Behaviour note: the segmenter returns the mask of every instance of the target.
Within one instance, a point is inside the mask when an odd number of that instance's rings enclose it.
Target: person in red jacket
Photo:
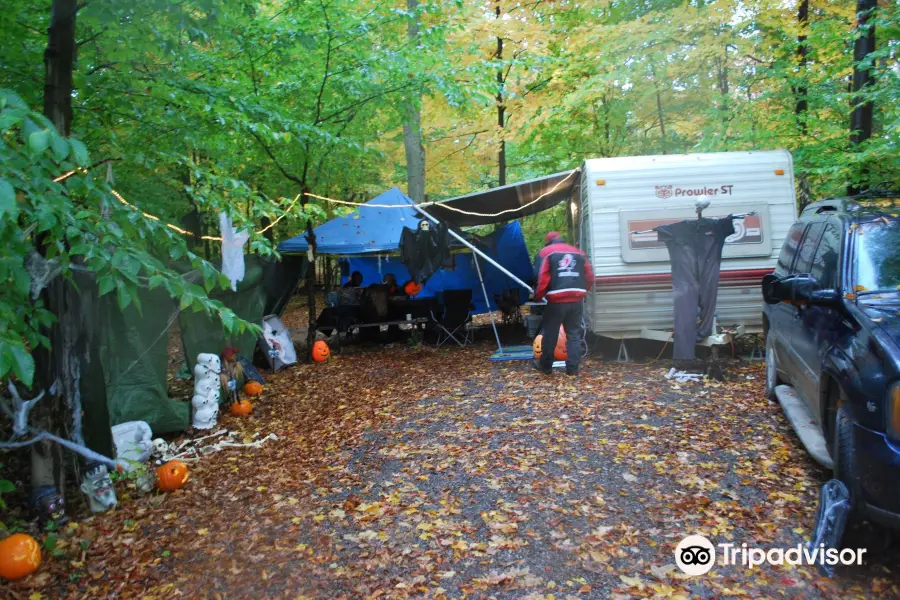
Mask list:
[[[545,373],[552,373],[553,354],[559,335],[561,324],[567,337],[567,349],[566,374],[577,375],[582,354],[583,326],[583,299],[593,286],[594,278],[593,269],[584,252],[573,246],[565,243],[558,232],[552,231],[545,236],[545,246],[537,255],[535,267],[536,281],[535,300],[540,301],[546,297],[547,303],[543,313],[542,327],[543,331],[542,347],[551,350],[543,352],[539,361],[534,361],[534,367]]]

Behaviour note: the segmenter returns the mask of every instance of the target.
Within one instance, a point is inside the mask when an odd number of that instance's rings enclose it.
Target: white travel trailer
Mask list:
[[[574,197],[570,206],[574,235],[595,269],[595,287],[587,299],[586,312],[589,327],[595,334],[620,339],[633,338],[668,339],[673,326],[673,305],[671,271],[667,249],[652,230],[656,226],[696,217],[695,201],[703,195],[712,202],[702,215],[711,218],[750,212],[757,214],[735,221],[736,233],[728,238],[724,247],[716,313],[719,326],[745,332],[761,331],[762,300],[760,283],[763,276],[773,270],[785,236],[797,216],[791,153],[783,150],[589,159],[581,166],[580,205]]]

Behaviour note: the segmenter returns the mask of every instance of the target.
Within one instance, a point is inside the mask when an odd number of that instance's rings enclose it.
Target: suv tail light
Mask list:
[[[887,430],[888,436],[895,440],[900,440],[900,381],[892,384],[888,389],[887,408],[887,413],[888,425]]]

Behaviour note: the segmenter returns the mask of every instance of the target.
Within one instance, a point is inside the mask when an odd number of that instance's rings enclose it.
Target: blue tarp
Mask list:
[[[478,242],[478,248],[522,280],[528,282],[533,276],[532,267],[520,225],[514,221],[495,231]],[[488,312],[483,293],[480,286],[472,254],[454,254],[451,268],[442,269],[429,278],[417,298],[433,297],[443,290],[469,289],[473,291],[473,302],[476,308],[475,315]],[[410,279],[408,271],[399,258],[395,257],[363,257],[346,259],[348,264],[342,283],[348,279],[348,274],[358,270],[363,276],[363,286],[383,281],[385,275],[392,272],[401,286]],[[500,295],[505,290],[518,288],[520,301],[525,302],[529,292],[483,259],[479,259],[486,288],[491,301],[490,310],[496,310],[495,295]]]
[[[408,271],[398,256],[361,256],[367,254],[386,254],[398,251],[403,227],[416,228],[420,218],[413,208],[411,200],[396,187],[365,203],[369,205],[399,205],[411,208],[366,208],[364,204],[353,214],[328,221],[314,229],[318,253],[353,257],[344,260],[350,264],[343,278],[344,283],[351,272],[358,270],[363,274],[363,286],[382,282],[386,273],[394,273],[400,286],[410,279]],[[516,222],[511,222],[478,242],[480,249],[522,280],[529,281],[533,278],[532,267],[520,225]],[[423,298],[432,297],[445,289],[471,289],[477,314],[486,313],[487,309],[471,253],[453,254],[452,266],[437,272],[427,281],[418,297]],[[479,260],[488,294],[491,299],[491,310],[496,310],[494,296],[508,289],[519,288],[519,299],[524,302],[527,298],[527,291],[486,261]],[[306,253],[308,246],[304,233],[279,244],[278,250],[285,254]]]
[[[414,229],[420,220],[414,208],[367,208],[363,204],[354,214],[333,219],[315,228],[317,254],[349,255],[376,252],[392,252],[398,249],[401,233],[404,226]],[[396,187],[369,201],[365,205],[413,205],[412,201]],[[283,253],[306,253],[308,248],[304,233],[279,244],[278,250]]]

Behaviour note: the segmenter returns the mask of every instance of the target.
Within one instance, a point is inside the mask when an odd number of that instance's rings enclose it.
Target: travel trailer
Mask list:
[[[671,272],[667,247],[658,239],[653,227],[696,217],[695,204],[699,197],[711,201],[702,216],[712,218],[752,212],[756,214],[735,220],[736,232],[725,241],[716,312],[718,325],[741,333],[761,331],[763,303],[760,284],[764,275],[772,273],[785,236],[797,216],[792,157],[786,150],[607,158],[586,160],[581,169],[580,198],[573,198],[569,207],[574,236],[591,261],[596,276],[594,288],[585,302],[589,329],[596,334],[617,339],[642,338],[667,340],[673,327],[673,304]]]

